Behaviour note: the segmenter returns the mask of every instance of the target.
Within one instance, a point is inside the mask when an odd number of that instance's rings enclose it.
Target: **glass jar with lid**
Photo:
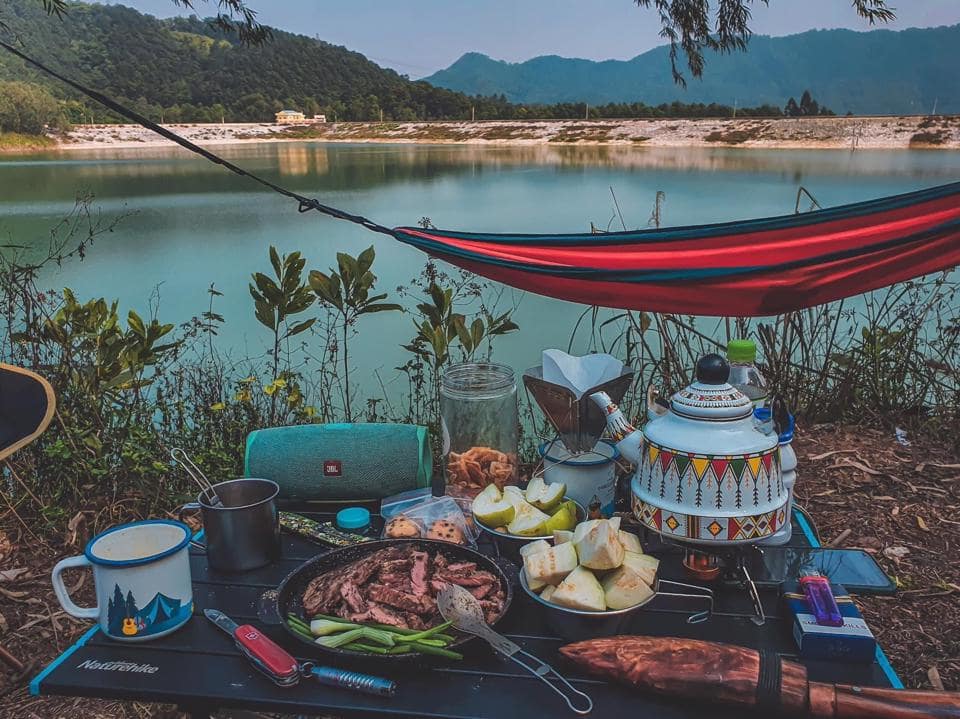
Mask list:
[[[444,476],[450,494],[472,496],[491,483],[501,487],[518,482],[518,412],[515,374],[509,366],[492,363],[463,363],[449,367],[441,377],[440,400]]]

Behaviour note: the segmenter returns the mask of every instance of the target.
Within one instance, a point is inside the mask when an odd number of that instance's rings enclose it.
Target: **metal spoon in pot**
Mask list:
[[[201,496],[205,496],[211,506],[216,507],[221,506],[222,502],[211,483],[200,469],[190,458],[182,448],[177,447],[170,450],[171,458],[180,464],[188,474],[202,490]]]
[[[592,699],[586,694],[574,688],[567,680],[548,664],[522,649],[515,643],[494,631],[486,622],[480,602],[468,591],[457,585],[449,584],[436,596],[439,610],[444,619],[451,622],[457,630],[480,637],[489,643],[495,650],[519,665],[542,681],[565,700],[572,711],[582,715],[590,713],[593,707]],[[585,708],[578,708],[573,702],[577,699],[566,693],[563,687],[587,702]],[[563,685],[558,686],[549,679],[553,677]],[[531,662],[524,661],[519,655],[528,658]]]

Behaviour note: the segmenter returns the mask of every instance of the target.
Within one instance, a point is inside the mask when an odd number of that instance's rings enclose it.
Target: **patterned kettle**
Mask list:
[[[608,429],[622,454],[637,467],[631,486],[633,512],[640,523],[668,538],[700,544],[750,543],[773,535],[787,520],[788,493],[782,481],[778,437],[771,427],[754,421],[752,400],[728,383],[729,366],[723,357],[712,353],[701,358],[696,367],[696,382],[672,396],[669,411],[648,421],[642,431],[635,429],[605,393],[593,393],[590,398],[606,412]]]

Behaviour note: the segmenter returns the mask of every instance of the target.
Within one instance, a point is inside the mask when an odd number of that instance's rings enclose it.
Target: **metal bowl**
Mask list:
[[[687,623],[694,624],[707,620],[711,615],[713,610],[713,593],[709,588],[685,584],[657,578],[653,594],[644,602],[624,609],[599,611],[580,610],[564,607],[544,600],[537,593],[530,589],[523,569],[521,569],[519,579],[520,585],[530,598],[542,607],[547,624],[561,638],[572,641],[629,633],[629,624],[636,613],[653,600],[659,597],[672,597],[694,599],[710,602],[708,609],[690,615],[687,619]],[[668,592],[661,591],[661,586],[668,584],[686,589],[688,593]]]
[[[474,517],[474,525],[494,539],[501,555],[512,560],[520,560],[520,549],[526,544],[540,540],[553,541],[552,534],[540,536],[525,536],[499,532],[485,525]],[[582,505],[566,495],[562,501],[573,501],[577,511],[577,524],[586,520],[586,510]]]

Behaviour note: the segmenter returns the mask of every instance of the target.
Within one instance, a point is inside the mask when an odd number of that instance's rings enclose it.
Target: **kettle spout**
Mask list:
[[[607,423],[607,428],[618,449],[625,458],[634,465],[639,465],[640,460],[642,433],[629,422],[623,413],[606,392],[599,391],[590,395],[590,399],[602,409],[605,415]]]

